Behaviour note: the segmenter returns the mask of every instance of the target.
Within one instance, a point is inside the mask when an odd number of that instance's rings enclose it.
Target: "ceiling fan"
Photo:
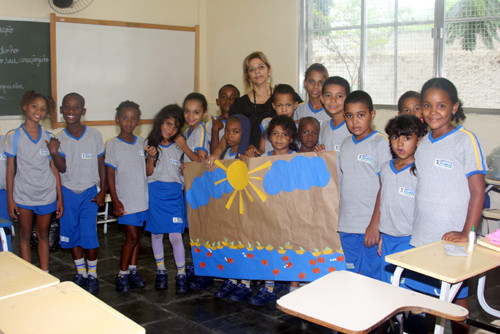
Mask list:
[[[48,0],[50,5],[55,12],[62,14],[71,14],[76,13],[84,9],[90,5],[95,0]]]

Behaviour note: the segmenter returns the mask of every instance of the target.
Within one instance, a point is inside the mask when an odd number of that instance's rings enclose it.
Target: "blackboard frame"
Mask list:
[[[115,27],[165,30],[179,32],[190,32],[194,33],[194,74],[193,83],[194,91],[198,91],[199,83],[199,33],[200,29],[198,25],[193,27],[142,23],[104,20],[97,20],[77,18],[61,17],[51,14],[50,24],[51,42],[51,65],[52,87],[52,94],[59,105],[59,99],[63,97],[57,95],[64,92],[58,92],[57,72],[59,63],[56,55],[57,45],[56,26],[59,22],[64,23],[71,23],[89,25],[110,26]],[[89,110],[87,113],[84,124],[93,126],[108,125],[115,125],[114,117],[104,120],[96,120],[89,116]],[[54,128],[63,127],[64,123],[57,113],[52,114],[52,125]],[[142,123],[152,123],[152,117],[144,117],[141,120]],[[173,102],[165,101],[165,104]],[[137,101],[140,105],[142,101]],[[190,92],[186,91],[186,95]],[[120,100],[115,103],[118,104]],[[135,99],[133,97],[129,99]]]

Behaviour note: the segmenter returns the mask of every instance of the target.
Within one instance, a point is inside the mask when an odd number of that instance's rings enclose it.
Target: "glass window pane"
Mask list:
[[[354,90],[358,88],[358,76],[360,61],[360,29],[352,29],[350,30],[333,31],[326,34],[312,34],[311,39],[312,43],[310,43],[311,55],[309,64],[318,62],[323,64],[328,70],[330,76],[340,76],[349,81]]]
[[[500,88],[500,37],[500,1],[496,0],[472,1],[454,0],[447,2],[446,23],[445,72],[447,77],[456,85],[465,107],[496,108],[500,105],[500,96],[498,92]]]

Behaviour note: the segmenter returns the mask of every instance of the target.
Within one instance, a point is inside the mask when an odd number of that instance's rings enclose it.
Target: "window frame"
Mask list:
[[[396,18],[393,23],[367,25],[367,9],[366,0],[361,0],[361,21],[359,26],[330,28],[324,29],[329,31],[342,30],[352,28],[361,29],[361,43],[359,75],[359,89],[365,90],[366,82],[367,43],[366,41],[367,29],[377,27],[394,27],[396,31],[399,26],[404,26],[428,24],[434,23],[434,27],[431,29],[430,34],[433,39],[433,70],[432,72],[434,77],[446,77],[445,64],[445,26],[447,22],[471,21],[470,18],[445,20],[445,0],[435,0],[433,21],[414,21],[406,23],[400,23]],[[298,52],[299,80],[299,95],[305,98],[306,96],[303,84],[305,71],[308,65],[308,55],[309,51],[307,10],[307,6],[312,3],[310,0],[299,0],[299,48]],[[500,108],[476,108],[464,107],[465,113],[488,114],[500,115]],[[397,96],[398,66],[397,62],[398,56],[398,33],[395,38],[394,47],[395,51],[394,64],[395,73],[394,78],[394,96]],[[377,108],[397,110],[397,104],[376,104]],[[398,1],[395,1],[395,16],[398,11]]]

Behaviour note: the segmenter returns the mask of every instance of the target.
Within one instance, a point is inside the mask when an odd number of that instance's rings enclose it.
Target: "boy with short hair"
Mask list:
[[[365,91],[355,91],[347,96],[344,105],[344,112],[347,127],[352,135],[345,138],[342,143],[338,159],[339,167],[340,206],[338,228],[345,259],[346,269],[376,279],[380,279],[380,258],[377,253],[378,233],[375,242],[366,234],[372,215],[380,185],[378,173],[382,164],[392,158],[387,137],[379,132],[372,129],[371,124],[375,116],[371,97]]]
[[[240,97],[240,92],[237,87],[231,84],[226,84],[219,89],[218,96],[216,100],[216,104],[220,109],[220,116],[212,116],[210,120],[206,124],[206,128],[209,139],[210,153],[212,153],[218,146],[220,141],[224,135],[224,130],[225,124],[229,114],[229,110],[234,101]]]
[[[63,199],[65,206],[65,211],[60,220],[60,243],[62,248],[70,248],[77,271],[73,281],[78,285],[86,288],[89,293],[96,294],[99,290],[99,283],[97,277],[97,252],[99,245],[97,237],[97,228],[96,223],[98,207],[103,205],[107,188],[104,160],[105,149],[102,136],[98,130],[86,126],[81,123],[81,117],[86,113],[84,97],[77,93],[69,93],[63,98],[60,111],[66,122],[66,128],[50,140],[48,147],[52,158],[61,175]],[[87,258],[88,273],[85,263],[85,254]],[[100,181],[100,192],[96,186]]]

